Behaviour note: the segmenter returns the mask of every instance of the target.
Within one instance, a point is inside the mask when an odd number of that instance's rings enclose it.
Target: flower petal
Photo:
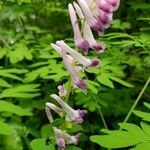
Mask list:
[[[63,131],[55,127],[53,128],[54,130],[55,136],[57,143],[60,148],[65,148],[65,143],[68,144],[72,144],[76,145],[78,142],[78,138],[79,140],[80,133],[76,135],[72,135],[74,136],[68,134],[68,133],[65,132],[67,131]]]
[[[99,67],[99,60],[95,58],[96,59],[89,59],[83,56],[79,53],[71,48],[63,41],[57,41],[56,44],[61,47],[61,49],[65,50],[65,51],[71,55],[71,57],[74,57],[72,58],[78,62],[78,63],[83,65],[83,70],[84,70],[88,67],[92,66]]]
[[[69,12],[70,17],[74,33],[75,43],[77,47],[78,48],[83,50],[85,55],[89,54],[88,53],[89,45],[88,41],[85,40],[82,36],[80,31],[78,22],[75,11],[72,5],[73,4],[69,4],[68,6]]]
[[[87,111],[85,110],[79,110],[81,109],[75,110],[72,108],[64,101],[58,96],[56,94],[52,94],[51,97],[56,100],[61,107],[66,113],[66,120],[69,121],[73,122],[78,124],[83,122],[83,118],[86,112],[87,114]]]
[[[63,110],[59,107],[51,103],[48,103],[47,101],[46,106],[47,107],[52,110],[54,111],[62,117],[63,115]]]
[[[66,89],[65,89],[64,85],[59,85],[58,87],[59,93],[60,98],[61,97],[65,97],[67,93]]]

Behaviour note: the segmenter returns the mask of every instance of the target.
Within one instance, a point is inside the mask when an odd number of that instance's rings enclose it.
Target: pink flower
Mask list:
[[[63,109],[62,109],[59,107],[51,103],[46,103],[46,106],[45,111],[50,122],[51,124],[53,121],[53,116],[52,118],[51,110],[55,111],[58,115],[62,117],[63,115]]]
[[[97,21],[98,19],[100,23],[101,22],[105,29],[109,27],[113,19],[113,13],[106,13],[106,12],[102,10],[97,7],[95,9],[94,8],[92,12],[93,14],[97,19]]]
[[[106,0],[107,2],[113,6],[113,11],[115,11],[119,8],[120,2],[120,0]]]
[[[72,144],[77,145],[79,138],[80,134],[74,135],[75,136],[70,135],[67,133],[65,132],[67,131],[63,131],[55,127],[52,129],[54,130],[56,142],[58,146],[61,150],[65,150],[65,145],[68,144]]]
[[[89,59],[85,57],[76,51],[74,50],[70,47],[62,40],[63,41],[57,41],[56,44],[61,47],[61,50],[63,50],[67,52],[67,54],[68,52],[70,56],[78,63],[83,65],[83,70],[84,70],[88,67],[92,66],[99,67],[99,60],[95,58],[96,59]]]
[[[87,114],[87,111],[85,110],[79,110],[81,109],[75,110],[72,108],[64,101],[57,95],[56,94],[52,94],[51,97],[58,102],[58,103],[66,114],[66,120],[69,121],[73,122],[77,124],[82,123],[83,122],[83,118],[86,112]]]
[[[100,9],[106,12],[107,13],[112,13],[113,11],[113,7],[109,2],[108,4],[107,0],[96,0],[96,4],[98,7]]]
[[[78,2],[80,6],[87,21],[87,22],[91,29],[97,31],[102,34],[103,32],[104,34],[105,29],[109,27],[112,21],[113,17],[113,11],[115,11],[119,6],[119,0],[78,0]]]
[[[58,87],[59,93],[60,98],[61,97],[65,97],[67,93],[66,89],[65,89],[64,85],[59,85]]]
[[[66,54],[65,48],[58,45],[52,44],[50,45],[59,53],[60,53],[63,59],[65,65],[67,69],[68,70],[72,80],[73,84],[82,89],[82,90],[85,94],[87,92],[86,87],[87,89],[87,86],[84,80],[80,77],[78,71],[79,73],[79,67],[78,69],[75,65],[75,61],[73,57],[69,55]]]
[[[78,2],[83,12],[88,24],[92,30],[99,31],[99,32],[103,32],[104,31],[104,27],[100,21],[95,18],[86,2],[84,1],[86,0],[78,0]]]
[[[89,45],[88,41],[85,40],[82,36],[80,31],[79,26],[76,15],[75,11],[72,5],[73,4],[69,4],[68,6],[69,12],[70,17],[74,33],[75,43],[77,47],[78,48],[83,50],[84,51],[84,55],[87,55],[88,53]]]
[[[104,52],[105,47],[104,43],[97,43],[97,42],[94,38],[93,34],[89,26],[86,21],[83,22],[84,19],[85,21],[84,15],[83,15],[82,11],[77,3],[74,2],[74,6],[79,17],[82,21],[83,29],[83,35],[85,39],[89,42],[90,46],[90,48],[91,48],[97,52],[97,53],[101,53]]]

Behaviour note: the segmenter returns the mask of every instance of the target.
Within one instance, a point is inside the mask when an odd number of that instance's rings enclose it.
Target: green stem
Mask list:
[[[150,75],[144,86],[139,95],[135,101],[129,112],[126,117],[124,121],[122,122],[125,123],[126,123],[131,115],[134,109],[138,103],[143,94],[147,87],[150,81]]]
[[[102,112],[100,108],[99,107],[98,111],[102,120],[102,121],[104,125],[105,129],[108,129],[107,125]]]
[[[71,86],[72,88],[71,81],[71,77],[68,82],[68,84],[67,93],[65,98],[65,102],[69,102],[68,101],[71,91]]]

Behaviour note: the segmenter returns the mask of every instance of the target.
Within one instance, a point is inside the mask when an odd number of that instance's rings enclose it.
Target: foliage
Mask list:
[[[59,0],[50,1],[46,0],[1,0],[0,5],[0,93],[0,149],[3,150],[42,149],[54,149],[54,142],[52,130],[47,124],[48,120],[45,115],[44,107],[46,101],[51,101],[48,94],[54,93],[57,86],[61,83],[67,83],[68,75],[64,68],[59,55],[50,47],[50,43],[58,39],[63,39],[67,37],[66,41],[72,45],[72,32],[67,10],[67,3],[73,1]],[[75,107],[77,106],[86,108],[89,112],[87,115],[86,120],[82,127],[73,127],[70,125],[65,125],[66,128],[69,128],[71,133],[75,133],[82,130],[79,147],[68,146],[67,149],[75,149],[73,150],[86,149],[93,150],[98,148],[96,144],[90,142],[89,135],[95,135],[103,125],[100,116],[100,110],[102,111],[106,121],[109,125],[109,129],[116,129],[115,122],[121,122],[131,106],[135,97],[139,92],[142,86],[150,73],[150,32],[149,21],[150,6],[147,0],[140,0],[130,1],[122,0],[120,8],[115,14],[113,23],[111,27],[103,37],[97,37],[97,41],[104,41],[107,46],[105,53],[97,56],[101,61],[101,69],[89,68],[86,72],[86,77],[88,81],[88,93],[86,96],[79,91],[72,94],[70,104]],[[122,135],[127,137],[131,133],[130,128],[135,128],[131,131],[137,130],[141,133],[136,132],[135,138],[132,138],[131,143],[123,143],[123,146],[133,146],[137,144],[136,149],[139,150],[143,147],[148,147],[149,143],[138,144],[141,140],[149,138],[148,131],[148,123],[142,122],[141,128],[135,125],[137,118],[133,116],[131,120],[132,124],[120,124],[123,130],[118,131],[103,130],[112,138],[117,135],[118,140]],[[145,121],[149,121],[149,113],[137,109],[134,113]],[[147,91],[141,100],[146,101],[150,96]],[[138,107],[144,109],[140,102]],[[62,120],[57,120],[60,125]],[[92,56],[94,52],[90,52]],[[148,91],[150,90],[148,86]],[[112,145],[107,146],[111,147]]]
[[[104,129],[101,131],[105,133],[108,135],[92,136],[91,137],[91,141],[95,142],[104,147],[109,148],[119,148],[133,146],[135,147],[135,150],[141,150],[150,149],[150,125],[147,123],[142,121],[141,124],[142,129],[136,125],[129,123],[119,123],[120,129],[122,130],[115,130],[113,131]],[[150,122],[150,113],[146,113],[139,111],[134,111],[134,113],[138,115],[143,117],[143,120]],[[146,103],[147,106],[149,106],[150,104]]]

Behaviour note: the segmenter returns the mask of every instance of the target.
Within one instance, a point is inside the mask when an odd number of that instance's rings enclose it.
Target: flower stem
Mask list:
[[[143,94],[147,87],[150,81],[150,76],[149,76],[144,86],[139,95],[135,101],[129,112],[126,117],[124,121],[122,122],[125,123],[126,123],[131,115],[134,109],[138,103]]]
[[[103,124],[106,130],[107,129],[108,129],[107,125],[102,112],[100,108],[99,107],[98,111],[101,117]]]
[[[71,82],[71,77],[68,82],[68,84],[67,93],[65,98],[65,102],[69,102],[68,101],[71,91],[71,85],[72,87]]]

